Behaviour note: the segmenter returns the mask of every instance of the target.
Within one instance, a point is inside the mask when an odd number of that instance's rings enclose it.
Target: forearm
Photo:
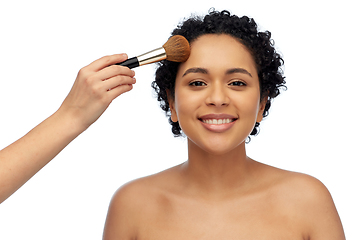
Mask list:
[[[132,89],[132,85],[137,81],[134,78],[135,73],[127,67],[119,66],[113,64],[127,60],[127,54],[115,54],[117,55],[106,56],[93,62],[80,70],[73,87],[57,112],[44,121],[23,137],[1,151],[0,152],[0,203],[2,202],[19,188],[50,161],[75,138],[99,118],[113,100],[120,95]]]
[[[58,111],[42,122],[23,137],[18,140],[4,149],[0,151],[0,203],[2,202],[19,188],[50,161],[77,136],[83,131],[75,121],[77,121],[68,114],[63,114]]]

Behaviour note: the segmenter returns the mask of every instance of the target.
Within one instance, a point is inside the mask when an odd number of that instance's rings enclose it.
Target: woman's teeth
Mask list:
[[[216,124],[216,125],[228,123],[235,121],[232,119],[206,119],[201,121],[208,124]]]

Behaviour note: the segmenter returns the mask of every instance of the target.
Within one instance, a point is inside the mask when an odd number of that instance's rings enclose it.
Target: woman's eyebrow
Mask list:
[[[251,73],[245,69],[243,68],[233,68],[226,71],[226,73],[227,75],[237,73],[241,73],[249,75],[251,77],[252,77]]]
[[[191,69],[187,69],[183,75],[182,77],[183,77],[188,74],[191,73],[197,73],[208,74],[209,72],[207,69],[203,68],[189,68]]]
[[[186,70],[182,77],[183,77],[190,73],[196,73],[209,74],[209,71],[205,68],[195,67],[197,68],[190,68]],[[245,69],[243,68],[231,68],[226,71],[226,75],[228,75],[236,73],[240,73],[250,75],[248,76],[252,77],[251,73]]]

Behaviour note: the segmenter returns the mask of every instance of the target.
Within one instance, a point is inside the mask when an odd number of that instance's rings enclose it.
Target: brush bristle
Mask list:
[[[174,35],[162,46],[165,50],[167,56],[166,59],[170,61],[177,62],[185,62],[188,58],[190,54],[190,47],[189,43],[186,38],[180,35]]]

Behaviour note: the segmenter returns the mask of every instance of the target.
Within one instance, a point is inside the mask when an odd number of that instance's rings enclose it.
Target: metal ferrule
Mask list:
[[[152,63],[160,61],[166,59],[166,53],[164,48],[162,47],[161,47],[146,53],[139,56],[137,56],[138,61],[140,66],[143,65]]]

